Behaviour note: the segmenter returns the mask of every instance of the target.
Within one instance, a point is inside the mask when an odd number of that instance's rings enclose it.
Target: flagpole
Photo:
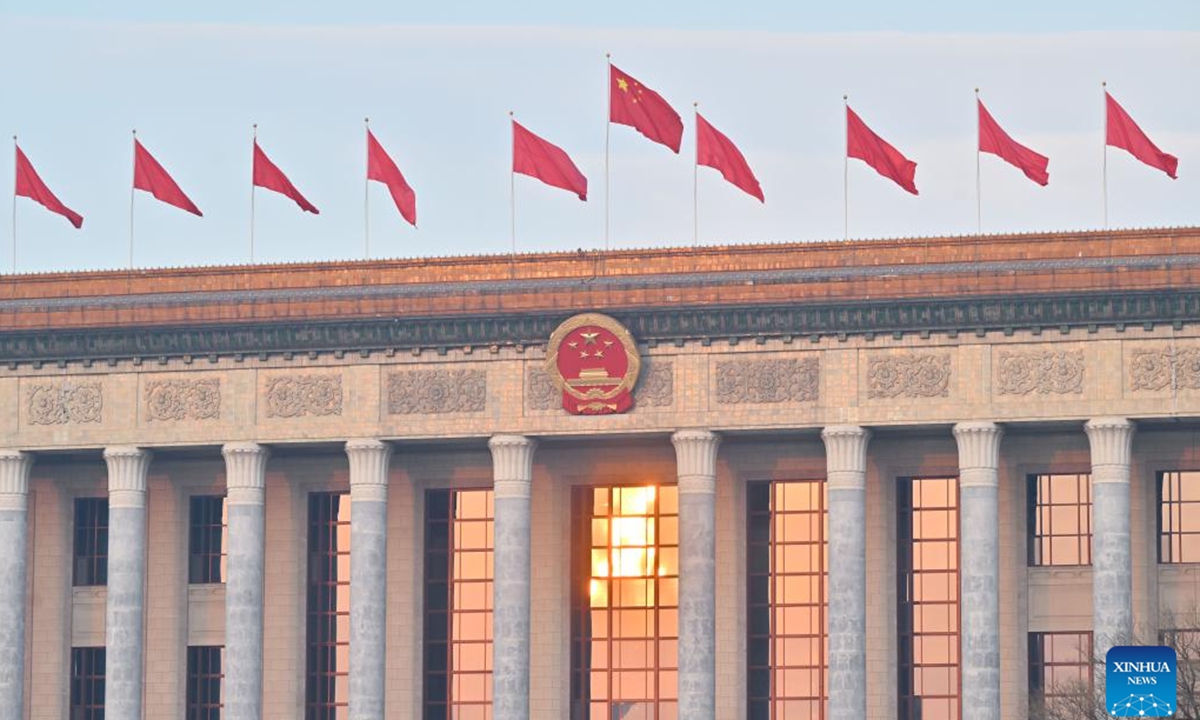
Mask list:
[[[509,110],[510,124],[510,232],[511,243],[510,266],[510,277],[515,277],[516,232],[515,189],[515,173],[512,160],[515,156],[515,133],[511,124],[515,122],[514,113]]]
[[[849,240],[849,232],[848,228],[849,220],[848,187],[849,133],[848,110],[848,94],[843,94],[844,108],[845,134],[844,157],[844,239]]]
[[[981,131],[978,115],[979,99],[979,88],[975,88],[975,94],[977,102],[977,131],[976,154],[976,172],[977,206],[977,234],[982,235],[981,192],[981,163],[980,159]]]
[[[252,154],[252,178],[250,198],[250,234],[249,238],[250,242],[250,264],[254,264],[254,246],[255,224],[255,200],[254,163],[254,158]],[[252,125],[253,142],[254,148],[257,148],[257,122]]]
[[[699,155],[699,136],[697,128],[698,126],[698,102],[694,102],[694,125],[695,159],[693,171],[693,218],[694,232],[693,243],[694,247],[698,247],[698,177]]]
[[[365,258],[370,260],[369,225],[369,173],[370,163],[369,124],[369,116],[364,119],[364,125],[367,136],[367,164],[364,182],[364,229],[365,251]]]
[[[131,182],[130,201],[130,226],[129,249],[129,269],[133,270],[134,232],[134,208],[135,208],[137,153],[136,152],[136,129],[132,129],[133,145],[133,177]]]
[[[1102,183],[1103,189],[1103,211],[1104,229],[1107,230],[1109,226],[1108,219],[1107,165],[1107,153],[1108,117],[1106,81],[1102,81],[1102,90],[1104,94],[1104,135],[1102,139],[1103,143]]]
[[[604,228],[604,234],[605,250],[608,251],[610,247],[610,183],[609,179],[610,145],[612,94],[611,84],[612,73],[611,54],[606,52],[607,71],[606,86],[607,108],[605,139],[604,181],[605,185]]]
[[[17,194],[16,190],[17,186],[16,169],[17,162],[16,155],[18,148],[18,139],[15,134],[13,137],[14,157],[14,187],[12,203],[12,271],[15,276],[17,269]]]

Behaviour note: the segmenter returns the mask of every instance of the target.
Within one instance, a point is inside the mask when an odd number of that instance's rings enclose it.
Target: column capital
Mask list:
[[[388,469],[393,446],[376,438],[356,438],[346,442],[345,449],[350,465],[350,482],[352,501],[386,501],[387,495]]]
[[[533,456],[537,445],[537,440],[525,436],[500,434],[492,436],[487,443],[493,459],[493,470],[494,492],[496,498],[513,497],[529,497],[531,493]]]
[[[226,465],[226,477],[227,501],[231,504],[246,504],[261,505],[264,501],[266,463],[270,454],[267,448],[255,442],[232,442],[223,446],[222,452]]]
[[[147,474],[152,457],[151,451],[134,446],[111,446],[104,449],[103,456],[107,464],[109,501],[110,507],[144,507],[145,501]]]
[[[676,452],[678,489],[680,493],[715,493],[716,461],[720,440],[720,435],[706,429],[683,429],[675,432],[671,439]]]
[[[15,450],[7,449],[0,451],[0,510],[23,510],[27,509],[28,486],[29,476],[33,461],[33,456],[27,453]]]
[[[1117,468],[1129,468],[1135,426],[1128,418],[1116,417],[1103,417],[1089,420],[1084,427],[1090,443],[1093,472],[1093,482],[1109,482],[1111,477],[1123,476],[1128,483],[1128,473],[1123,471],[1114,476],[1103,470],[1097,474],[1096,470],[1110,466]]]
[[[827,476],[830,489],[865,489],[866,458],[867,448],[872,434],[867,428],[851,425],[833,425],[823,429],[821,434],[826,450]]]
[[[994,486],[998,484],[999,447],[1003,434],[1003,429],[994,422],[986,421],[958,422],[953,429],[958,449],[961,487],[982,486]]]

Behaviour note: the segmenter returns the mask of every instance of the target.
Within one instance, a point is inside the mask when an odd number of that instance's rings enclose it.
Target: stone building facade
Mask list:
[[[1192,500],[1200,501],[1200,229],[807,244],[22,276],[6,281],[0,299],[0,533],[0,720],[93,717],[99,691],[109,720],[152,718],[433,717],[550,719],[1017,718],[1052,687],[1032,679],[1069,638],[1082,656],[1133,635],[1154,638],[1200,602],[1200,550],[1192,547]],[[569,415],[545,364],[547,339],[560,323],[581,311],[607,313],[630,330],[643,366],[628,414]],[[464,578],[438,579],[434,566],[464,546],[444,541],[433,508],[467,490],[486,494],[486,660],[479,686],[430,649],[448,644],[467,657],[430,595]],[[579,490],[648,487],[636,573],[610,537],[605,560],[588,560],[587,522],[617,533],[620,497]],[[632,645],[617,626],[600,629],[603,622],[625,622],[630,607],[654,610],[640,661],[616,656]],[[791,547],[783,514],[812,518],[801,571],[789,569]],[[647,594],[629,606],[607,597],[636,579]],[[784,633],[785,617],[805,617],[807,632]],[[798,594],[783,588],[791,574],[813,584]],[[452,529],[468,503],[466,495],[450,504]],[[816,491],[798,506],[786,494],[804,486]]]

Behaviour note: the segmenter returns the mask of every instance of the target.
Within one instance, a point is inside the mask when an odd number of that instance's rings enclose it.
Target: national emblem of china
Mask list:
[[[548,342],[546,368],[552,380],[562,392],[563,407],[567,412],[578,415],[597,415],[623,413],[634,407],[632,391],[638,377],[641,363],[634,340],[627,329],[613,318],[599,313],[587,313],[568,318],[553,332]]]

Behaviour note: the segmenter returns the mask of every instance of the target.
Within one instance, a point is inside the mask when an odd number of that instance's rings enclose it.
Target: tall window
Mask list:
[[[1159,523],[1159,563],[1200,563],[1200,472],[1165,472],[1158,475],[1160,504]]]
[[[227,525],[225,511],[225,498],[221,496],[193,496],[190,500],[189,563],[189,584],[211,584],[224,582],[225,576]]]
[[[1027,493],[1028,565],[1035,566],[1091,565],[1091,480],[1089,474],[1045,474],[1029,476]]]
[[[747,662],[748,720],[823,720],[826,694],[827,648],[826,625],[827,589],[827,544],[826,483],[821,479],[783,482],[754,482],[747,485]]]
[[[104,586],[107,580],[108,512],[108,503],[106,498],[76,498],[74,505],[73,580],[73,586]]]
[[[306,691],[306,720],[344,720],[348,715],[349,629],[351,505],[349,496],[343,492],[319,492],[309,494]]]
[[[424,720],[491,720],[492,690],[493,492],[489,490],[439,490],[426,492],[425,521],[425,594],[424,663],[425,671]]]
[[[677,720],[678,557],[678,498],[675,486],[575,487],[572,498],[572,577],[571,720]]]
[[[898,659],[899,720],[957,720],[960,716],[958,564],[958,511],[957,478],[902,478],[897,481]]]
[[[71,651],[70,720],[103,720],[105,701],[105,647],[75,647]]]
[[[188,646],[187,654],[186,720],[220,720],[222,705],[222,646]]]
[[[1031,704],[1036,708],[1050,710],[1068,698],[1078,698],[1085,693],[1090,695],[1093,681],[1092,632],[1029,633],[1029,693]]]

